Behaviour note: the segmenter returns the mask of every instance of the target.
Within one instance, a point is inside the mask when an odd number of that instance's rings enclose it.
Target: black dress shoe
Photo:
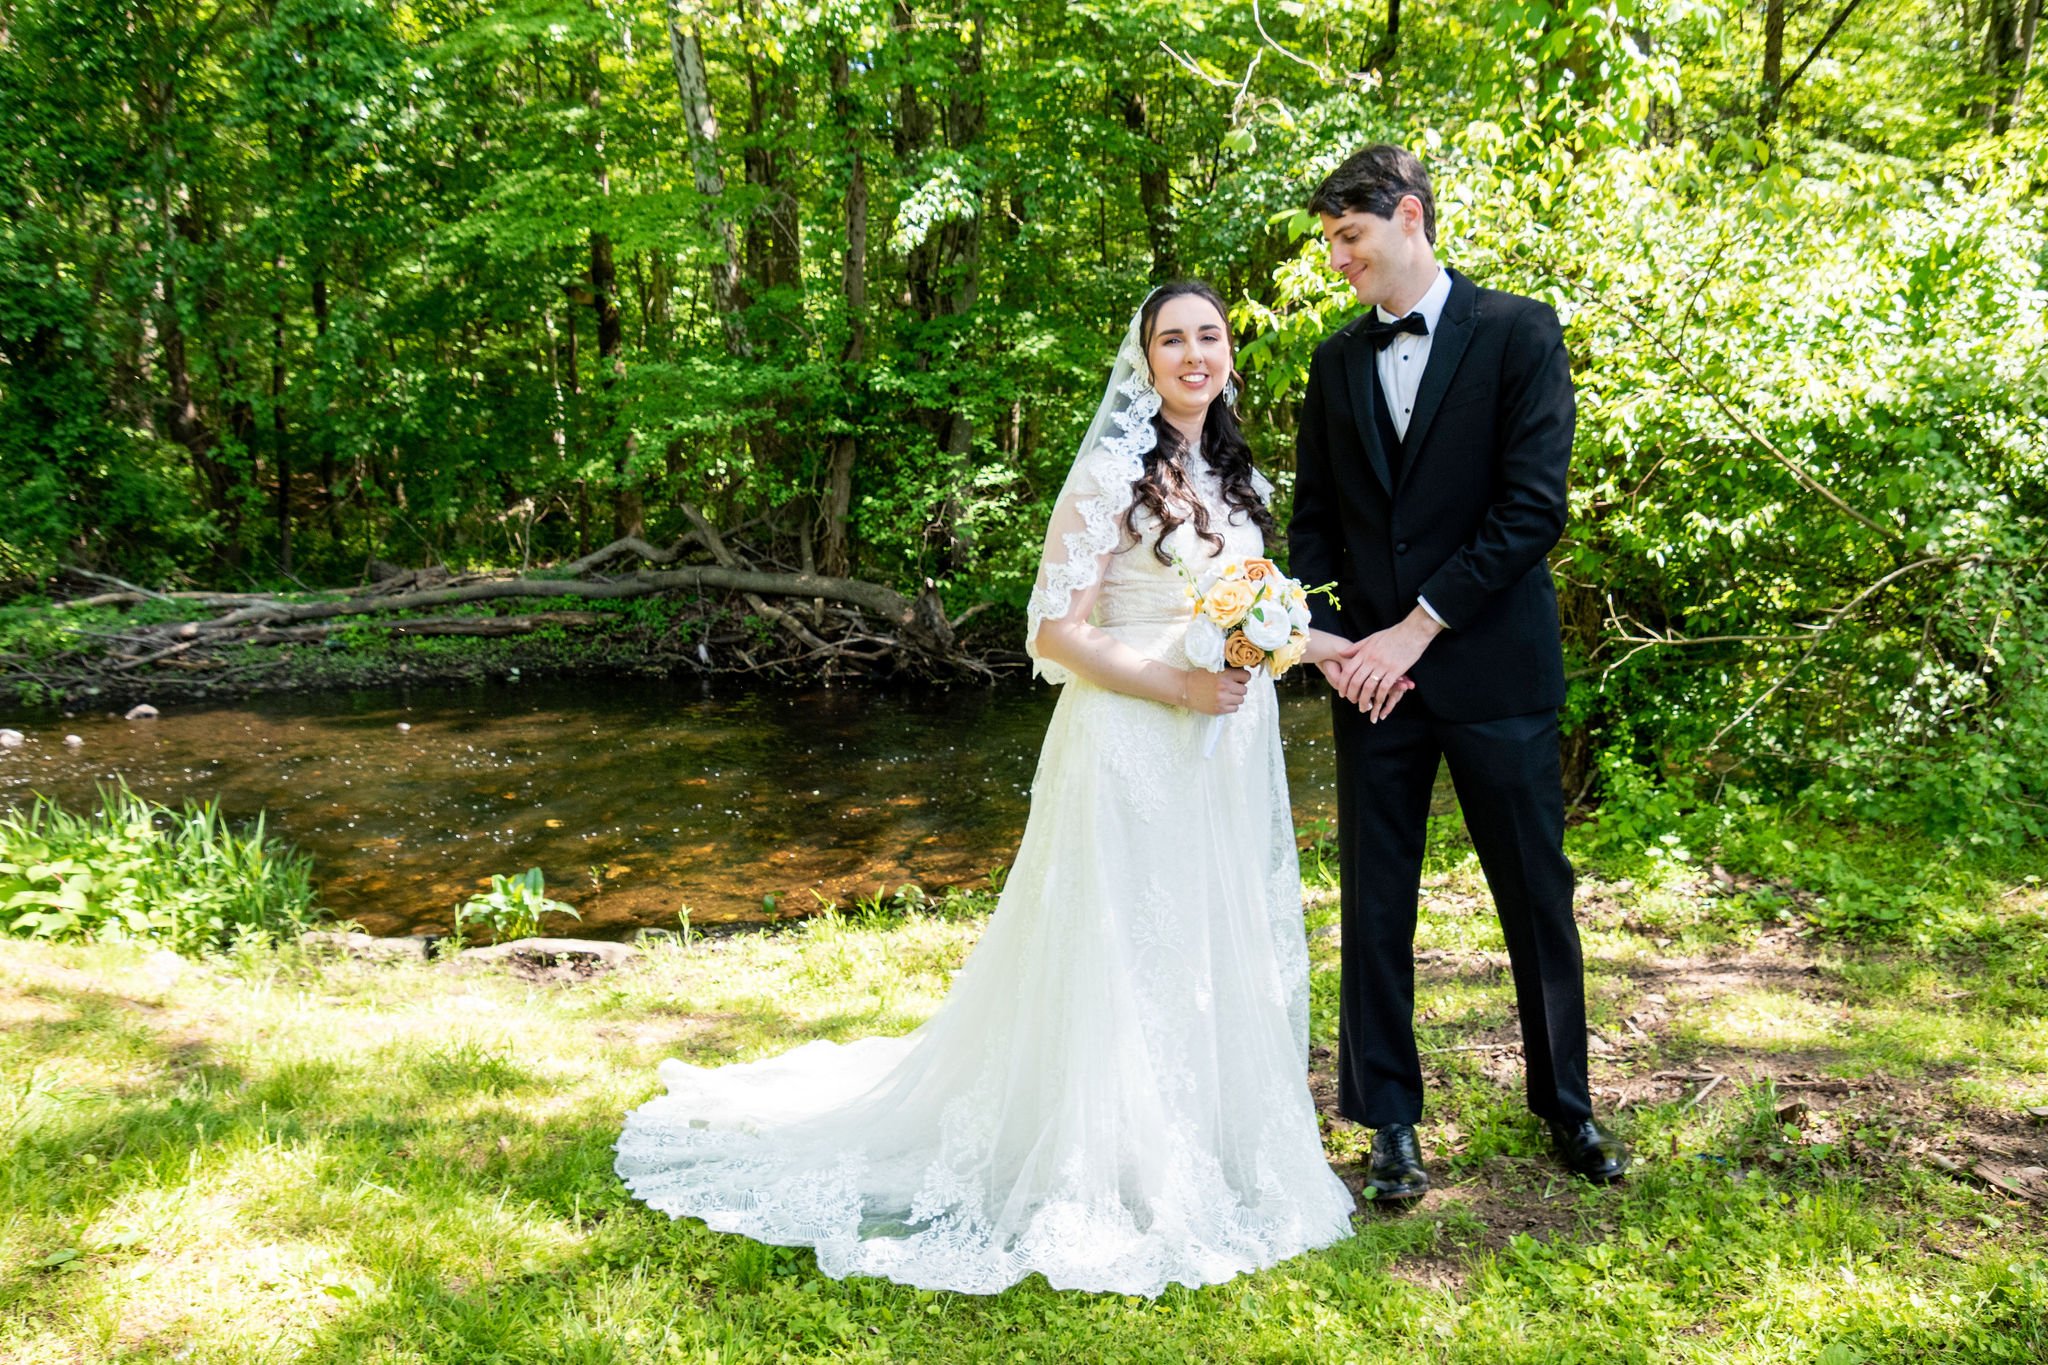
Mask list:
[[[1366,1184],[1376,1202],[1413,1200],[1428,1192],[1430,1181],[1422,1162],[1414,1127],[1407,1124],[1395,1124],[1377,1129],[1373,1140]]]
[[[1632,1156],[1626,1143],[1589,1118],[1573,1123],[1551,1120],[1550,1128],[1557,1155],[1572,1172],[1594,1183],[1610,1183],[1621,1178],[1629,1168]]]

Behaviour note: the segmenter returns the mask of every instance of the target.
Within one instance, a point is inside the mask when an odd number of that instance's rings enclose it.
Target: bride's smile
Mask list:
[[[1215,305],[1197,294],[1170,297],[1158,310],[1145,350],[1165,418],[1188,435],[1197,449],[1208,408],[1222,390],[1222,378],[1232,371],[1227,324]]]

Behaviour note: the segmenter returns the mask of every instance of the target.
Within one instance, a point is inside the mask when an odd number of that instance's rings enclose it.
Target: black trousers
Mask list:
[[[1564,812],[1556,710],[1481,722],[1450,722],[1435,718],[1413,693],[1376,725],[1340,696],[1332,696],[1337,753],[1342,925],[1338,1110],[1368,1128],[1420,1120],[1424,1089],[1414,1033],[1414,936],[1429,802],[1440,759],[1447,764],[1505,934],[1525,1044],[1527,1104],[1541,1118],[1573,1122],[1590,1117],[1582,958],[1573,911],[1573,871],[1562,850]]]

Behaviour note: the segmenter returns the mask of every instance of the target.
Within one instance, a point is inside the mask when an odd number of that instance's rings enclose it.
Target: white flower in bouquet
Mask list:
[[[1291,583],[1283,595],[1283,602],[1292,625],[1298,630],[1306,630],[1311,622],[1311,614],[1307,599],[1307,594],[1298,583]]]
[[[1241,628],[1252,644],[1269,653],[1287,643],[1294,631],[1294,625],[1282,604],[1268,597],[1252,607],[1244,620]]]
[[[1192,666],[1208,671],[1222,671],[1227,633],[1206,615],[1196,615],[1188,626],[1185,639],[1185,651]]]

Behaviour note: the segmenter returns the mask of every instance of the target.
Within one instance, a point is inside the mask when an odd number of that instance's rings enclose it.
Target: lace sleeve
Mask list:
[[[1075,598],[1100,582],[1109,558],[1127,537],[1121,519],[1133,500],[1132,484],[1143,476],[1142,458],[1115,450],[1106,442],[1094,457],[1076,465],[1060,495],[1049,526],[1034,589],[1029,602],[1026,649],[1034,663],[1034,675],[1058,686],[1071,680],[1071,671],[1039,654],[1038,630],[1044,621],[1064,619],[1073,609]]]

